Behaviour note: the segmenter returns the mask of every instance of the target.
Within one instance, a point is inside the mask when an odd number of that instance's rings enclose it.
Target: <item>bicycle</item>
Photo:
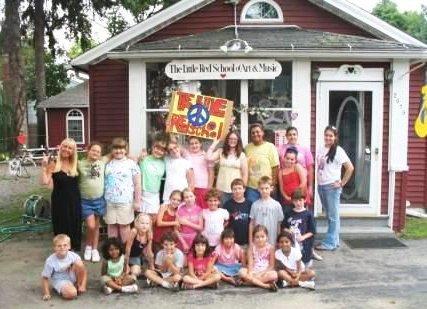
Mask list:
[[[31,176],[30,172],[27,168],[27,166],[32,166],[36,167],[36,164],[32,157],[32,153],[28,151],[25,146],[23,146],[19,153],[16,154],[14,158],[8,161],[9,173],[9,175],[14,176],[18,178],[30,178]]]

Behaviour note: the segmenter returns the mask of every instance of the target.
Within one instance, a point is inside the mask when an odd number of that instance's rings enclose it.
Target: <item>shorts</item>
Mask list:
[[[226,264],[216,263],[215,266],[218,271],[226,275],[227,276],[234,277],[232,276],[237,276],[239,272],[242,267],[241,264],[237,263],[238,264]]]
[[[166,279],[172,276],[173,274],[170,272],[162,272],[158,270],[155,270],[155,271],[162,279]]]
[[[107,202],[106,213],[104,216],[104,220],[106,224],[114,224],[127,225],[133,222],[134,218],[134,213],[133,209],[132,204],[117,203],[111,203]]]
[[[75,273],[73,272],[69,272],[67,276],[68,278],[55,279],[51,279],[51,283],[54,290],[59,294],[61,294],[61,290],[64,286],[69,285],[75,285],[76,281]]]
[[[113,277],[107,275],[103,275],[102,277],[101,275],[101,284],[104,285],[108,282],[114,280]],[[123,277],[124,276],[120,276],[125,280],[129,282],[133,282],[132,281],[136,282],[137,280],[136,276],[132,275],[126,275]]]
[[[160,204],[160,198],[159,193],[154,193],[146,191],[142,191],[142,202],[140,207],[140,211],[143,213],[150,214],[156,214],[159,212]]]
[[[136,265],[140,266],[144,263],[142,263],[142,258],[140,257],[129,257],[129,265]]]
[[[81,199],[82,211],[82,218],[85,219],[91,215],[95,215],[99,217],[104,216],[106,211],[106,203],[103,197],[95,199]]]

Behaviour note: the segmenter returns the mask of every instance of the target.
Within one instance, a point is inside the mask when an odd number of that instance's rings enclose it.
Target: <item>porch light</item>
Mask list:
[[[312,72],[311,76],[312,82],[316,83],[320,77],[320,73],[321,74],[319,70],[318,69],[314,69]]]
[[[237,38],[235,38],[224,43],[224,45],[220,46],[220,50],[221,50],[225,53],[230,52],[243,51],[246,53],[247,53],[253,50],[253,49],[249,44],[247,41]]]

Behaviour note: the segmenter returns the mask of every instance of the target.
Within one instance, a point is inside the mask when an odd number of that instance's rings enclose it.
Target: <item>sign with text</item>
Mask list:
[[[195,59],[190,60],[175,60],[167,64],[165,70],[166,75],[174,80],[215,80],[228,79],[232,80],[249,79],[274,79],[281,73],[282,69],[280,63],[271,59],[203,59],[199,60]]]
[[[200,137],[201,138],[212,139],[216,140],[224,137],[228,133],[232,114],[233,102],[223,98],[218,98],[207,96],[200,94],[195,94],[183,92],[173,92],[170,104],[169,112],[166,124],[166,130],[167,132]]]

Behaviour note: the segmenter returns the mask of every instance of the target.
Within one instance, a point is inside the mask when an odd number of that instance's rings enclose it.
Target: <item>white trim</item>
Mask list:
[[[408,137],[409,115],[409,100],[410,66],[409,61],[394,60],[392,63],[392,69],[394,73],[392,82],[390,86],[390,96],[389,135],[389,170],[397,172],[406,171],[409,169],[407,160],[408,152]]]
[[[292,112],[298,113],[298,117],[292,121],[292,125],[298,128],[299,133],[298,140],[300,144],[310,148],[311,142],[310,143],[311,121],[311,62],[307,59],[302,59],[292,61]]]
[[[249,98],[248,100],[249,92],[249,84],[248,80],[241,80],[240,83],[240,104],[242,109],[247,110],[248,106]],[[243,111],[240,115],[241,119],[240,120],[241,125],[240,132],[243,145],[247,145],[249,141],[248,132],[248,124],[249,120],[248,113]]]
[[[146,132],[145,128],[147,119],[146,112],[146,98],[147,94],[146,89],[146,63],[141,60],[133,60],[129,62],[129,153],[132,155],[138,155],[141,149],[146,147]]]
[[[367,82],[383,82],[384,78],[384,70],[376,68],[364,68],[360,65],[345,65],[340,66],[339,68],[322,68],[318,71],[320,71],[319,82],[326,81],[337,81],[342,82],[346,81]]]
[[[389,179],[388,198],[388,216],[389,214],[388,227],[393,228],[394,213],[394,209],[395,199],[394,200],[395,194],[395,172],[390,170],[389,175]]]
[[[68,121],[71,120],[80,120],[82,124],[82,141],[75,141],[77,145],[85,144],[85,127],[84,118],[85,120],[84,114],[81,110],[77,108],[73,108],[68,111],[66,115],[66,134],[67,138],[69,138],[69,134]],[[78,112],[79,112],[81,116],[69,116],[70,113],[75,111]]]
[[[49,148],[49,132],[48,119],[48,115],[47,108],[43,108],[45,113],[45,130],[46,134],[45,135],[45,139],[46,147]]]
[[[242,10],[240,18],[240,23],[244,24],[255,23],[271,24],[274,23],[283,23],[284,19],[283,17],[283,13],[281,8],[275,1],[271,0],[250,0],[250,1],[246,3]],[[247,12],[251,6],[258,3],[262,3],[262,2],[266,3],[272,6],[276,11],[278,15],[278,19],[247,19],[246,16]]]

